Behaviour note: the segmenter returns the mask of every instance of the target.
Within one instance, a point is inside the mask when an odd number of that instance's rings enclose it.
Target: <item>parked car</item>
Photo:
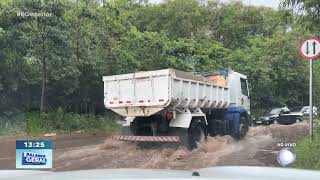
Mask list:
[[[274,124],[274,122],[278,119],[280,114],[283,113],[290,113],[289,109],[287,107],[284,107],[280,108],[275,108],[270,111],[267,115],[263,116],[260,117],[254,120],[254,124],[260,124],[265,125]]]
[[[293,108],[292,107],[292,112],[298,113],[302,113],[303,117],[308,118],[309,116],[309,106],[298,106]],[[314,118],[318,117],[318,111],[316,107],[314,105],[313,110],[313,116]]]
[[[309,111],[310,107],[309,109],[309,106],[304,106],[301,110],[300,112],[302,112],[304,117],[309,117],[310,112]],[[314,105],[313,108],[313,115],[314,119],[316,117],[318,117],[318,110]]]
[[[254,122],[254,124],[260,124],[265,125],[274,124],[275,120],[278,124],[288,125],[292,124],[298,121],[303,121],[303,113],[301,112],[290,112],[290,110],[285,106],[286,107],[276,108],[272,109],[266,116],[264,116],[257,118]]]
[[[302,122],[303,120],[303,114],[300,112],[289,112],[291,113],[287,115],[291,115],[289,116],[294,117],[297,121]]]
[[[298,121],[302,122],[303,120],[303,114],[300,112],[292,112],[288,111],[290,112],[280,113],[278,118],[277,119],[277,123],[279,124],[286,125],[290,125],[296,123]]]
[[[292,115],[296,115],[297,117],[297,121],[298,119],[301,123],[303,121],[303,117],[304,115],[303,114],[303,110],[305,106],[299,106],[291,108],[291,110],[290,114]]]

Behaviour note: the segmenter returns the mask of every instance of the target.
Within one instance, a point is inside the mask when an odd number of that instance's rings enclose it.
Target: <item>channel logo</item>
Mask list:
[[[42,154],[30,152],[23,152],[22,155],[22,165],[46,165],[47,163],[47,158],[45,154]]]
[[[50,140],[17,140],[16,143],[16,168],[19,169],[48,169],[52,168],[52,141]]]

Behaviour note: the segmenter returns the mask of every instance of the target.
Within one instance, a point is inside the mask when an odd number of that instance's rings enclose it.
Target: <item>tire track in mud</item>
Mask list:
[[[195,169],[219,165],[243,165],[266,166],[277,166],[276,153],[280,148],[275,145],[279,142],[295,142],[308,133],[308,125],[304,123],[298,123],[293,125],[276,125],[255,127],[251,128],[246,137],[240,141],[235,141],[230,136],[214,137],[208,137],[208,142],[200,145],[199,148],[192,151],[187,150],[185,147],[178,147],[156,144],[149,147],[137,143],[129,142],[122,142],[113,140],[109,138],[103,143],[96,145],[84,146],[72,149],[62,149],[54,151],[54,171],[60,171],[84,169],[119,168],[138,168],[161,169]]]

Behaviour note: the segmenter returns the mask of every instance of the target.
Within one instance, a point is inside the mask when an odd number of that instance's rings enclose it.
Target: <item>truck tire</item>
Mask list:
[[[239,139],[239,140],[244,138],[246,135],[248,131],[249,127],[249,125],[247,119],[246,120],[245,116],[241,116],[240,118],[239,129],[239,133],[237,139]]]
[[[205,125],[201,120],[197,119],[193,121],[192,122],[189,128],[188,133],[188,148],[191,149],[197,148],[197,145],[200,143],[205,143],[207,139],[207,132],[205,128]]]

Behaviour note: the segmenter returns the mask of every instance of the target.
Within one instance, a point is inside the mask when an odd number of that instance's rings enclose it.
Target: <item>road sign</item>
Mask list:
[[[313,98],[312,94],[313,88],[312,90],[313,84],[312,76],[313,72],[313,59],[314,59],[320,56],[320,39],[319,39],[315,37],[310,37],[301,43],[299,47],[299,52],[302,58],[305,59],[309,59],[310,72],[309,73],[309,109],[310,129],[309,127],[310,138],[311,142],[313,139]]]
[[[317,58],[319,55],[320,57],[320,39],[319,39],[315,37],[310,37],[301,43],[299,48],[299,52],[302,58],[306,59],[310,59],[311,60]]]

